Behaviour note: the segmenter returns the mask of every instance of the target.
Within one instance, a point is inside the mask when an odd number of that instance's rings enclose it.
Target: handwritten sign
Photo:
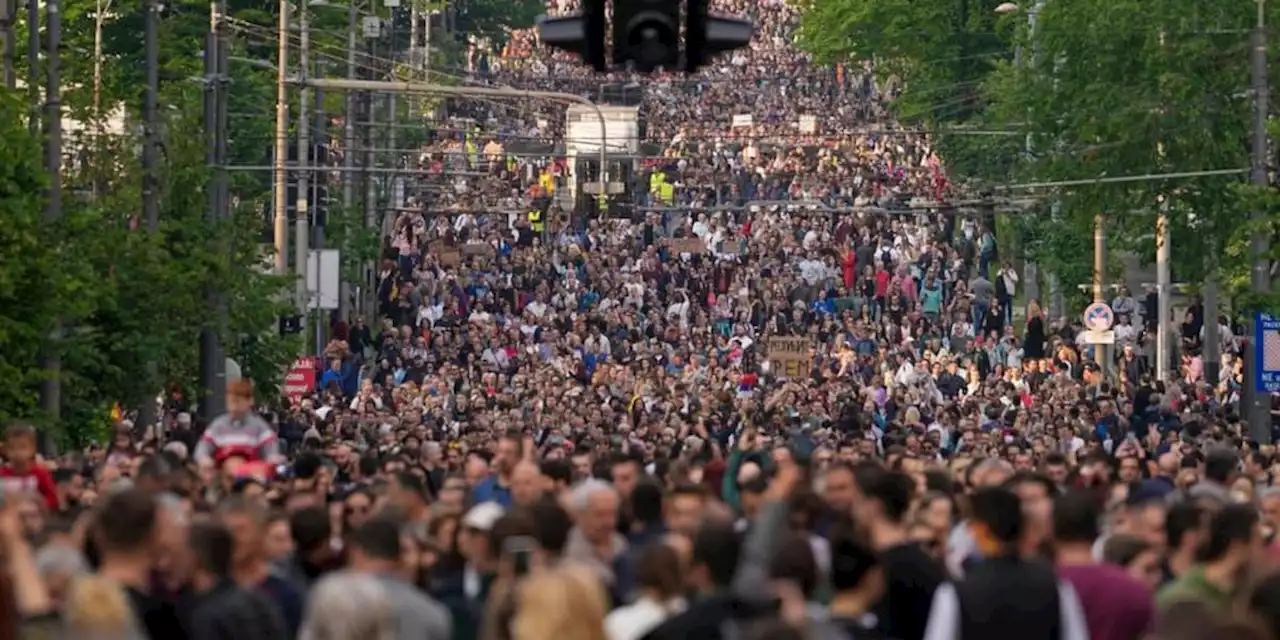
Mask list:
[[[753,125],[753,114],[739,114],[732,117],[732,128],[749,127]]]
[[[667,245],[674,253],[702,254],[705,249],[705,245],[702,239],[697,237],[690,238],[671,238],[667,240]]]
[[[462,253],[455,248],[447,247],[441,247],[437,252],[441,265],[447,267],[454,267],[460,265],[462,258]]]
[[[469,256],[481,255],[484,256],[489,256],[494,254],[494,248],[490,245],[486,243],[469,243],[462,246],[461,249],[463,254]]]
[[[304,395],[314,391],[316,383],[316,371],[318,363],[315,357],[304,357],[296,360],[286,373],[282,387],[283,394],[292,399],[299,399]]]
[[[804,337],[775,337],[768,339],[767,345],[768,358],[772,365],[773,372],[780,377],[789,378],[803,378],[809,374],[811,341]]]

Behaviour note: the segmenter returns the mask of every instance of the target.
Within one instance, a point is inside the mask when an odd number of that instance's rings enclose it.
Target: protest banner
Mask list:
[[[315,357],[308,356],[299,358],[291,365],[284,378],[282,388],[283,395],[291,399],[296,400],[309,393],[313,392],[316,384],[318,361]]]
[[[453,267],[458,266],[461,262],[462,254],[458,249],[450,247],[440,247],[437,252],[442,266],[449,267]]]
[[[690,238],[671,238],[667,240],[667,245],[674,253],[702,254],[705,249],[705,245],[702,239],[697,237]]]
[[[462,246],[461,250],[464,255],[471,256],[479,255],[486,256],[490,256],[494,254],[494,248],[487,243],[469,243]]]
[[[753,114],[739,114],[732,117],[732,128],[749,127],[753,125]]]
[[[811,342],[808,337],[774,337],[768,339],[767,344],[768,359],[772,364],[772,370],[779,378],[802,378],[809,375]]]

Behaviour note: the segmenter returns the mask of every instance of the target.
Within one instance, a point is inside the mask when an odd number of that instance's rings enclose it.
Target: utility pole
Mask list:
[[[61,204],[62,134],[60,94],[61,26],[60,0],[46,0],[46,26],[48,34],[46,65],[45,118],[45,170],[49,180],[44,216],[46,223],[57,223],[62,217]],[[56,423],[61,418],[61,365],[58,343],[61,337],[62,327],[59,321],[53,328],[43,349],[42,366],[45,376],[40,385],[41,406],[47,417]],[[52,441],[47,441],[46,446],[52,445]]]
[[[403,204],[398,198],[400,191],[397,187],[400,178],[394,171],[400,168],[401,153],[393,151],[389,154],[390,166],[394,172],[383,178],[383,192],[387,200],[387,206],[393,210],[399,210]],[[389,104],[388,110],[387,149],[397,149],[398,113],[398,105],[400,101],[400,95],[396,93],[386,93],[386,98]],[[384,0],[384,4],[391,6],[389,13],[389,39],[390,43],[388,57],[391,61],[392,67],[389,71],[389,75],[393,77],[395,72],[396,12],[394,6]],[[380,227],[378,231],[380,237],[386,232]],[[410,80],[415,77],[411,73]],[[398,6],[398,0],[394,2]],[[412,47],[409,54],[412,55]]]
[[[312,184],[312,195],[311,202],[315,210],[315,219],[312,224],[313,246],[318,255],[325,245],[324,225],[321,220],[320,211],[323,205],[326,216],[325,224],[330,210],[330,199],[326,197],[322,204],[321,187],[329,184],[328,172],[315,174]],[[325,108],[323,90],[316,89],[314,102],[316,107],[314,131],[314,145],[316,149],[316,157],[311,166],[321,166],[320,148],[328,148],[328,118]],[[316,284],[317,292],[314,318],[315,354],[323,354],[326,322],[319,294],[320,285],[323,281],[322,263],[318,256],[317,263]],[[324,63],[317,61],[315,76],[323,76]],[[328,165],[327,154],[324,159]],[[326,188],[325,195],[329,194]]]
[[[1024,267],[1024,277],[1027,300],[1042,300],[1040,288],[1038,264],[1033,260],[1027,260]],[[1032,43],[1031,65],[1038,65],[1037,26],[1037,19],[1045,4],[1045,0],[1036,0],[1032,10],[1027,13],[1028,29]],[[1034,156],[1034,149],[1032,133],[1028,132],[1025,139],[1025,153],[1029,162]]]
[[[356,138],[355,129],[355,122],[357,118],[357,96],[355,92],[348,92],[345,96],[344,126],[342,146],[343,152],[343,178],[342,210],[344,216],[354,215],[354,210],[356,181],[354,170]],[[349,81],[357,78],[356,53],[358,43],[356,34],[358,19],[356,0],[348,0],[348,16],[346,76]],[[348,319],[350,313],[349,305],[350,293],[347,278],[341,278],[339,306],[339,314],[342,319]]]
[[[309,234],[309,184],[311,161],[309,112],[311,92],[304,82],[299,92],[300,100],[297,128],[297,150],[298,168],[296,172],[296,208],[294,260],[295,266],[295,302],[304,325],[308,316],[309,297],[308,292]],[[310,50],[307,0],[300,0],[298,12],[299,16],[300,38],[298,75],[305,80],[309,73],[309,58]]]
[[[159,5],[158,0],[147,0],[144,28],[146,86],[143,103],[144,141],[142,152],[142,199],[147,231],[154,233],[158,230],[158,199],[156,173],[156,155],[158,143],[157,116],[159,74],[158,47],[158,22]]]
[[[274,174],[274,230],[275,262],[274,267],[276,275],[284,276],[288,269],[287,181],[288,131],[288,105],[287,78],[289,58],[288,48],[289,34],[289,0],[280,0],[279,5],[277,79],[277,101],[276,106]]]
[[[1220,246],[1216,243],[1211,220],[1207,215],[1203,223],[1209,230],[1203,236],[1208,242],[1215,243],[1208,247],[1204,261],[1206,273],[1203,294],[1203,315],[1202,338],[1203,372],[1205,381],[1214,386],[1218,384],[1221,365],[1221,352],[1219,336],[1219,292],[1217,271],[1218,263],[1216,253]]]
[[[200,413],[206,424],[225,412],[225,360],[220,329],[222,304],[216,285],[208,283],[203,295],[206,306],[217,317],[201,328],[199,356],[201,374],[199,400]],[[217,0],[210,2],[210,28],[205,37],[203,60],[205,73],[203,114],[206,139],[206,164],[212,174],[217,175],[221,156],[220,151],[224,147],[220,105],[225,87],[221,80],[224,56],[220,50],[222,45],[220,37],[222,14]],[[222,202],[220,185],[216,176],[208,187],[208,204],[205,219],[210,228],[216,228],[222,221]]]
[[[218,199],[215,215],[220,224],[230,220],[229,174],[226,168],[228,160],[229,105],[230,85],[229,66],[230,42],[225,23],[227,12],[227,0],[213,0],[218,18],[215,28],[217,47],[217,76],[218,86],[215,116],[216,132],[215,145],[216,165],[213,172],[214,189]],[[216,336],[218,340],[218,356],[213,362],[218,412],[225,412],[226,357],[222,342],[223,338],[228,335],[229,323],[228,299],[221,290],[215,289],[214,293],[216,328]],[[226,265],[230,264],[231,254],[228,246],[219,240],[219,244]]]
[[[158,199],[156,173],[158,80],[158,14],[159,8],[157,0],[147,0],[144,21],[144,39],[146,87],[144,92],[142,112],[143,116],[144,136],[142,154],[142,169],[141,192],[146,229],[149,234],[158,233]],[[157,422],[157,411],[154,390],[143,396],[137,428],[144,430]],[[158,364],[153,360],[145,363],[146,376],[149,383],[158,381]],[[100,15],[96,20],[101,21]]]
[[[1170,234],[1168,226],[1168,195],[1162,197],[1159,215],[1157,219],[1156,240],[1157,285],[1157,309],[1158,319],[1157,326],[1156,371],[1157,379],[1164,381],[1169,374],[1171,363],[1172,322],[1170,316],[1170,300],[1172,293],[1170,263]]]
[[[1106,303],[1105,290],[1106,282],[1107,240],[1104,213],[1095,214],[1094,229],[1093,298],[1095,303]],[[1113,345],[1095,344],[1095,359],[1099,365],[1105,377],[1110,377],[1113,366],[1110,350]]]
[[[16,85],[16,81],[14,69],[14,52],[13,29],[16,13],[16,0],[0,0],[0,53],[3,57],[3,81],[5,89],[13,89]]]
[[[29,131],[33,137],[39,135],[42,115],[40,107],[41,103],[39,85],[39,65],[41,48],[40,43],[40,25],[39,0],[27,0],[26,9],[27,14],[28,56],[27,81],[27,90],[29,98],[30,111],[28,125]]]
[[[419,67],[419,61],[418,57],[419,49],[419,44],[420,22],[422,15],[419,8],[419,0],[409,0],[410,4],[409,14],[410,16],[410,26],[408,52],[409,54],[409,66],[415,77]]]
[[[375,177],[370,170],[376,166],[377,158],[375,150],[375,128],[378,122],[375,93],[368,91],[363,96],[365,116],[362,120],[364,124],[363,139],[364,152],[363,169],[361,176],[364,193],[365,230],[373,230],[380,239],[382,232],[378,220],[377,193]],[[361,305],[363,314],[370,317],[375,315],[377,310],[377,277],[378,269],[376,260],[369,260],[364,264],[362,280]],[[368,39],[369,60],[376,60],[376,36]],[[375,72],[371,69],[366,72],[372,76]]]
[[[1252,83],[1254,106],[1252,149],[1251,184],[1263,189],[1270,187],[1269,147],[1266,128],[1268,117],[1267,37],[1265,15],[1265,0],[1256,0],[1257,12],[1252,51]],[[1250,347],[1245,349],[1245,392],[1242,403],[1248,419],[1251,437],[1262,444],[1271,444],[1271,395],[1257,388],[1258,372],[1263,363],[1257,361],[1257,349],[1253,342],[1257,337],[1256,316],[1251,313],[1248,319]],[[1261,229],[1255,229],[1251,236],[1251,292],[1260,297],[1270,294],[1270,235]],[[1267,212],[1255,210],[1251,217],[1255,224],[1267,220]]]

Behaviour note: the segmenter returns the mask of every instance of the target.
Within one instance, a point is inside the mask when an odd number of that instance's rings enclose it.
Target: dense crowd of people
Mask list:
[[[1118,290],[1115,361],[1087,346],[1079,321],[1046,317],[1000,249],[990,218],[941,204],[956,195],[925,135],[896,129],[883,118],[887,99],[864,69],[818,70],[790,45],[796,10],[783,1],[716,7],[750,15],[762,28],[754,46],[693,77],[646,83],[647,141],[660,146],[636,201],[664,206],[625,217],[525,216],[532,200],[556,189],[564,158],[510,155],[503,145],[564,135],[554,114],[457,113],[456,130],[425,147],[419,162],[437,170],[414,187],[384,242],[376,316],[336,322],[313,388],[280,400],[259,398],[246,380],[228,383],[227,415],[204,425],[180,392],[165,399],[162,425],[121,424],[110,443],[47,460],[37,455],[35,429],[17,422],[6,430],[0,480],[0,623],[9,637],[367,640],[967,639],[1008,637],[1077,640],[1280,638],[1280,575],[1272,570],[1280,521],[1280,456],[1240,419],[1240,346],[1227,322],[1207,322],[1198,302],[1185,311],[1176,370],[1162,380],[1152,372],[1155,301]],[[601,81],[517,31],[506,48],[481,64],[490,82],[588,92]],[[1220,382],[1207,380],[1199,349],[1215,323],[1225,358]]]

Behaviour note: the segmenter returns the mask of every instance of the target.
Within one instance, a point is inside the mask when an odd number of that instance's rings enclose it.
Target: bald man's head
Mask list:
[[[1177,455],[1173,453],[1166,453],[1159,456],[1157,464],[1159,474],[1171,477],[1176,476],[1179,468],[1179,461]]]
[[[511,482],[511,490],[514,503],[518,506],[534,505],[541,497],[543,484],[541,472],[538,466],[532,462],[523,460],[516,464],[512,471]]]
[[[467,460],[464,469],[464,475],[469,485],[473,487],[488,476],[490,471],[490,466],[488,462],[478,456],[470,456]]]

